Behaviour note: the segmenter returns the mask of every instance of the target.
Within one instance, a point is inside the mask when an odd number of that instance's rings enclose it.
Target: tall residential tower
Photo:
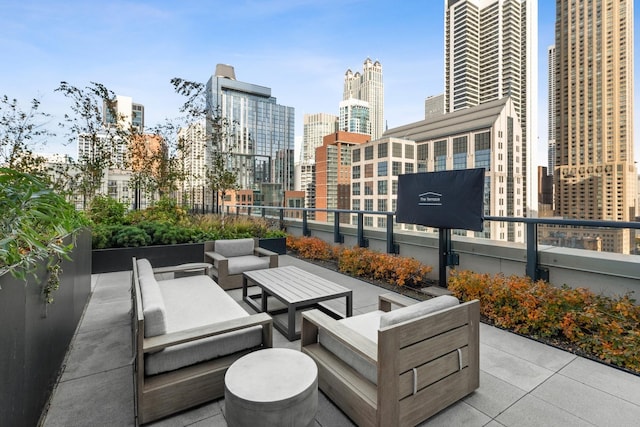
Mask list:
[[[445,0],[445,112],[451,112],[511,96],[522,127],[522,155],[524,167],[522,173],[525,185],[523,197],[528,215],[534,215],[537,208],[537,184],[535,152],[531,145],[537,142],[537,78],[531,78],[537,75],[537,0]]]
[[[633,0],[580,0],[564,1],[556,0],[556,117],[556,159],[554,175],[556,194],[556,214],[567,218],[630,221],[635,217],[635,189],[637,173],[634,163],[633,142]],[[617,241],[603,242],[603,250],[607,251],[629,253],[631,245],[630,234],[625,232]]]

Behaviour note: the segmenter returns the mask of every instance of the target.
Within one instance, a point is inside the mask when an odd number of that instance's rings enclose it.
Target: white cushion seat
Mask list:
[[[166,333],[178,332],[223,321],[250,316],[247,312],[240,306],[210,278],[206,276],[191,276],[177,279],[154,281],[159,289],[165,306]],[[151,375],[167,372],[246,349],[259,346],[262,341],[262,327],[257,326],[250,328],[169,347],[155,353],[147,355],[145,361],[145,375]],[[145,310],[145,330],[148,321]]]
[[[246,255],[242,256],[238,256],[234,257],[228,259],[228,273],[231,275],[236,274],[240,274],[243,272],[269,268],[270,259],[267,257],[259,257],[252,255]]]

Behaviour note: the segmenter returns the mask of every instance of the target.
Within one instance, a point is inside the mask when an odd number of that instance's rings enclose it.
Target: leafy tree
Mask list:
[[[35,173],[39,172],[44,162],[42,158],[33,156],[32,147],[38,143],[40,139],[54,135],[44,127],[51,115],[40,111],[40,100],[32,98],[29,110],[23,110],[16,99],[10,99],[6,94],[0,97],[0,164],[15,170],[28,173]]]
[[[71,113],[64,116],[64,120],[60,125],[67,130],[67,136],[69,143],[80,143],[84,146],[79,152],[79,157],[75,166],[78,172],[75,186],[78,192],[82,195],[85,208],[98,192],[102,184],[106,170],[115,166],[125,167],[126,163],[125,157],[127,150],[121,147],[127,147],[137,133],[135,127],[123,125],[123,116],[117,113],[115,94],[102,84],[93,82],[84,88],[79,88],[63,81],[56,90],[61,93],[71,101]],[[113,118],[115,123],[110,126],[105,126],[107,117],[103,117],[103,108],[107,115]]]

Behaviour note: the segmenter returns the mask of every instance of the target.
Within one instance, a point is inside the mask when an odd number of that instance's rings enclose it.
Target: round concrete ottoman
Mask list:
[[[307,426],[313,423],[317,410],[318,402],[317,379],[317,367],[312,359],[299,351],[279,348],[273,348],[253,352],[242,357],[232,364],[225,374],[225,409],[227,422],[230,427],[243,426]]]

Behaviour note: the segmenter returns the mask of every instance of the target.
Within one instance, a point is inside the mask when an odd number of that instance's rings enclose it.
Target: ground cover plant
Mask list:
[[[489,322],[504,328],[592,356],[602,361],[640,374],[640,308],[629,294],[618,297],[599,295],[585,288],[557,287],[543,281],[535,282],[528,277],[481,274],[468,271],[452,271],[447,287],[461,300],[480,299],[481,315]]]
[[[330,244],[316,237],[303,237],[287,236],[287,247],[297,253],[300,257],[313,260],[330,261],[337,263],[338,271],[353,276],[387,283],[393,286],[401,286],[408,285],[415,286],[424,282],[433,267],[423,265],[416,259],[376,252],[365,248],[355,247],[351,248]]]

